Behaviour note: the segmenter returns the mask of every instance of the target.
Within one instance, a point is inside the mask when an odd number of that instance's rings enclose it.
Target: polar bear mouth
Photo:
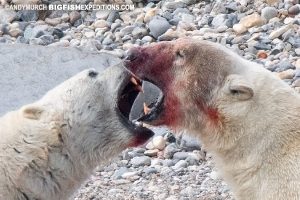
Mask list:
[[[143,104],[143,108],[141,108],[143,111],[138,118],[134,119],[131,121],[129,120],[130,116],[130,113],[134,103],[137,97],[140,92],[144,93],[142,86],[143,81],[139,79],[136,77],[132,76],[128,81],[128,82],[124,84],[124,87],[118,99],[118,107],[119,109],[121,114],[132,123],[136,126],[148,127],[150,126],[146,123],[150,123],[155,120],[158,119],[163,109],[163,106],[164,96],[162,92],[160,94],[155,100],[148,105],[145,103]],[[151,82],[147,80],[143,80],[149,82]]]

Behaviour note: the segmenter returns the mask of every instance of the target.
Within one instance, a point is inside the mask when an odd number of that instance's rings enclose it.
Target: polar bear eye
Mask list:
[[[184,51],[183,50],[179,50],[176,52],[176,56],[179,58],[184,58]]]

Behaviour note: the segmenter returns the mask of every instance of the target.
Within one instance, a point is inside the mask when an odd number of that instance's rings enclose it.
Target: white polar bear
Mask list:
[[[257,63],[249,62],[221,45],[193,38],[183,38],[174,41],[157,43],[142,47],[136,47],[130,50],[125,61],[125,66],[138,77],[144,80],[149,80],[160,88],[164,94],[163,100],[160,104],[160,109],[155,109],[141,118],[142,121],[155,125],[166,125],[178,131],[185,130],[200,139],[204,147],[212,154],[219,169],[224,179],[229,185],[237,200],[300,200],[300,95],[280,79]]]
[[[154,133],[148,129],[135,125],[127,119],[132,101],[138,92],[128,93],[128,88],[133,86],[130,81],[131,76],[120,66],[109,67],[102,75],[94,70],[85,70],[50,91],[40,100],[32,104],[24,106],[20,110],[7,113],[0,120],[0,200],[21,200],[25,199],[54,200],[66,199],[72,195],[75,190],[79,188],[82,182],[87,179],[97,165],[103,164],[129,146],[135,146],[146,142]],[[126,90],[126,95],[121,91]]]

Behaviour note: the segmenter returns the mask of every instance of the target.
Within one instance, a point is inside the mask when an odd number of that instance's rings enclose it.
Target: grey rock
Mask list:
[[[288,41],[286,42],[288,42],[295,48],[300,48],[300,37],[289,37]]]
[[[268,21],[273,18],[277,16],[278,10],[274,7],[266,7],[262,9],[261,12],[261,16]]]
[[[189,23],[193,23],[195,18],[193,15],[185,13],[184,13],[182,14],[181,15],[181,20],[184,22]]]
[[[298,15],[300,12],[300,5],[299,4],[291,6],[288,10],[288,14],[293,15]]]
[[[276,55],[280,53],[282,51],[280,50],[281,49],[275,48],[270,51],[270,55]]]
[[[193,157],[190,156],[186,158],[188,159],[184,160],[190,165],[199,165],[199,160],[198,160]]]
[[[33,28],[29,26],[25,29],[24,34],[24,36],[26,39],[37,38],[43,35],[47,34],[48,26],[46,25],[40,25],[33,27]]]
[[[42,39],[38,38],[32,38],[29,40],[29,44],[34,45],[41,45],[45,46],[45,45]]]
[[[295,69],[295,65],[294,67],[290,62],[286,60],[283,60],[281,61],[277,64],[271,67],[270,70],[273,71],[280,72],[285,71],[289,69]]]
[[[115,171],[112,177],[112,179],[121,179],[123,174],[130,171],[129,170],[127,167],[121,167]]]
[[[20,20],[26,22],[37,21],[39,17],[38,11],[36,10],[21,10],[17,12],[18,17],[19,15]]]
[[[149,168],[145,168],[143,171],[146,175],[153,174],[157,173],[158,172],[156,168],[152,167],[147,167]]]
[[[164,18],[158,16],[154,16],[156,17],[153,17],[151,21],[149,23],[150,34],[156,38],[157,38],[161,35],[165,33],[171,26],[168,21]]]
[[[20,30],[25,31],[26,27],[31,23],[28,22],[17,22],[19,26]]]
[[[135,27],[134,25],[129,25],[131,26],[127,26],[121,29],[120,32],[122,36],[125,36],[131,34]]]
[[[173,167],[174,170],[178,170],[182,168],[186,168],[188,165],[188,163],[184,160],[179,160]]]
[[[186,134],[184,133],[181,138],[180,143],[180,147],[189,151],[195,150],[199,150],[201,147],[199,140],[194,138],[194,137],[189,136],[189,134]]]
[[[173,13],[174,16],[176,16],[180,14],[181,13],[191,14],[192,13],[188,10],[190,9],[184,8],[177,8]]]
[[[108,14],[107,22],[113,23],[113,21],[114,23],[116,19],[120,19],[120,16],[118,11],[111,11],[109,15]]]
[[[38,38],[41,39],[43,43],[41,44],[44,45],[48,45],[54,42],[54,37],[51,35],[44,35]]]
[[[7,45],[9,44],[0,44],[0,65],[1,81],[0,94],[2,97],[2,105],[0,108],[0,115],[1,115],[8,111],[16,109],[26,104],[34,102],[39,99],[49,90],[77,73],[87,68],[94,68],[101,71],[110,66],[118,63],[121,61],[114,56],[104,53],[84,51],[78,49],[72,48],[47,47],[39,46],[32,46],[21,44]]]
[[[226,23],[227,17],[227,15],[225,14],[221,14],[217,15],[217,16],[213,18],[212,23],[211,21],[212,26],[217,27],[222,25]]]
[[[0,37],[0,43],[6,43],[7,42],[6,38],[2,37]]]
[[[178,8],[183,8],[187,6],[186,4],[181,1],[175,1],[177,2],[171,1],[170,2],[166,2],[164,3],[162,8],[168,10],[174,10]]]
[[[81,18],[81,14],[77,11],[72,11],[69,15],[70,19],[70,23],[73,24]]]
[[[151,158],[147,156],[142,156],[138,157],[134,157],[131,161],[131,164],[136,167],[148,165],[152,164],[151,163]]]
[[[299,56],[300,56],[300,48],[296,48],[295,51],[296,55]]]
[[[135,38],[141,38],[146,35],[148,34],[146,33],[148,33],[146,28],[140,27],[135,27],[132,32],[132,36]]]
[[[271,46],[261,42],[258,42],[254,44],[254,48],[256,48],[258,50],[270,50],[271,48]]]
[[[119,23],[112,23],[111,27],[110,31],[111,29],[111,32],[115,32],[114,31],[121,26],[121,24]]]
[[[173,155],[173,159],[181,160],[185,160],[189,155],[189,152],[177,152]]]
[[[196,3],[200,1],[198,0],[181,0],[181,2],[185,3],[187,5],[191,5]]]
[[[175,165],[173,164],[175,164],[173,160],[168,159],[164,159],[166,160],[163,160],[163,166],[165,166],[170,167]]]
[[[164,11],[161,15],[161,17],[162,17],[168,20],[169,21],[173,20],[173,16],[175,20],[176,16],[177,17],[175,14],[170,11],[166,10],[168,11]]]
[[[0,24],[3,24],[10,23],[14,20],[16,19],[17,15],[15,11],[7,9],[0,9]]]
[[[51,30],[50,33],[55,37],[60,38],[64,37],[64,33],[61,29],[55,28]]]
[[[153,40],[154,39],[150,36],[146,36],[142,38],[142,41],[147,42],[152,42]]]
[[[164,157],[168,159],[171,158],[173,158],[173,155],[180,150],[177,146],[176,144],[172,143],[170,144],[165,147],[164,153]]]
[[[16,41],[17,43],[28,44],[29,42],[30,41],[22,36],[19,36]]]
[[[108,36],[107,38],[106,36],[102,42],[103,45],[108,45],[113,43],[113,39],[112,41],[111,37]]]

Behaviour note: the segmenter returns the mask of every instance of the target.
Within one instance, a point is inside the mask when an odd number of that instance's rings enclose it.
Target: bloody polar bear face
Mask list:
[[[186,128],[192,130],[201,130],[208,126],[221,127],[225,119],[222,112],[218,109],[226,104],[238,101],[240,102],[250,99],[253,95],[253,89],[240,78],[239,74],[242,68],[238,68],[240,60],[238,59],[234,62],[233,56],[239,57],[220,45],[200,40],[186,38],[168,42],[162,42],[143,47],[137,47],[130,50],[125,60],[125,67],[139,80],[145,80],[151,82],[160,88],[163,93],[163,97],[159,98],[155,106],[148,111],[140,120],[155,125],[166,125],[172,128]]]

